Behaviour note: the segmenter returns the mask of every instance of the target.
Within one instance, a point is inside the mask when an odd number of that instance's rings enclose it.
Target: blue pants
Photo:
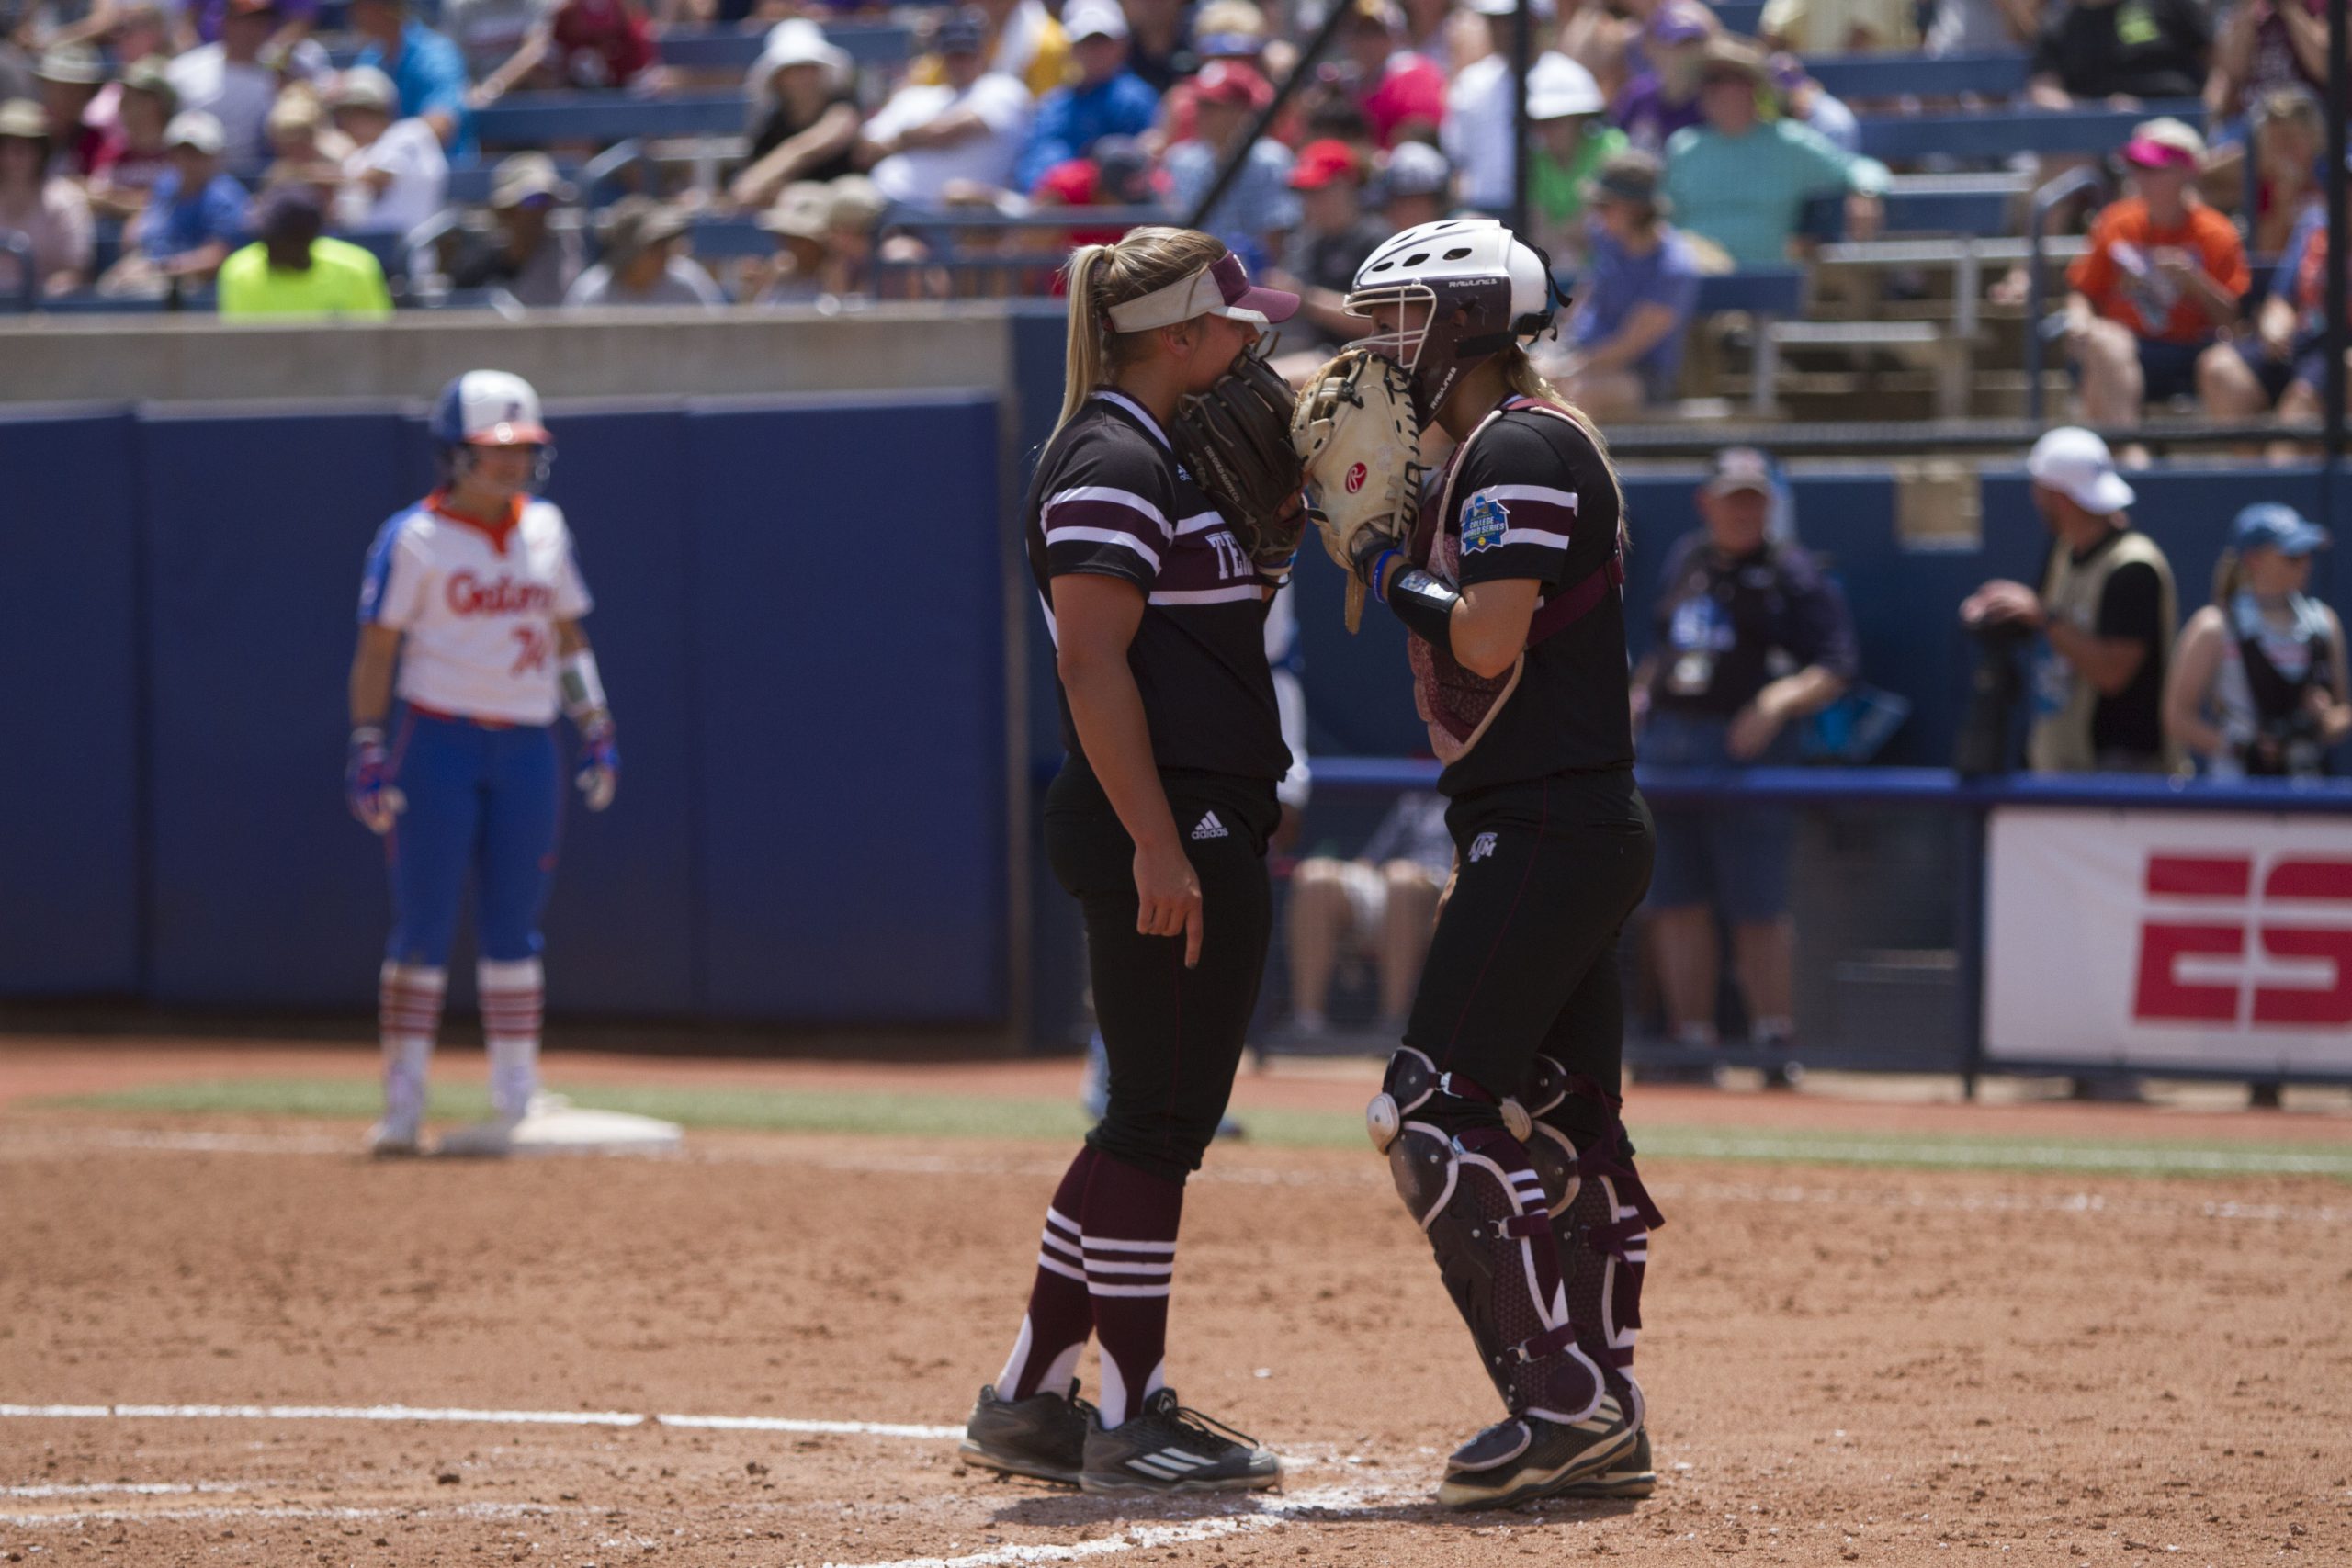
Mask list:
[[[1787,913],[1797,818],[1790,808],[1771,805],[1656,807],[1657,858],[1647,902],[1655,909],[1711,906],[1735,924],[1764,923]],[[1727,747],[1728,718],[1664,710],[1653,712],[1637,746],[1642,762],[1657,767],[1790,766],[1800,759],[1798,726],[1787,725],[1764,754],[1742,763],[1730,756]]]
[[[555,863],[562,802],[560,761],[553,727],[492,727],[413,712],[406,717],[394,760],[395,780],[407,800],[388,841],[396,919],[386,956],[398,964],[447,967],[469,871],[475,876],[478,957],[501,962],[531,959],[542,950],[539,922]]]

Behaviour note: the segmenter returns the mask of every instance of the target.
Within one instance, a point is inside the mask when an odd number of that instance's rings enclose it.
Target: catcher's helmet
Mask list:
[[[1557,310],[1566,303],[1544,255],[1491,218],[1446,219],[1408,228],[1380,244],[1358,269],[1344,305],[1349,313],[1363,315],[1379,307],[1399,307],[1398,329],[1360,339],[1361,345],[1397,361],[1411,376],[1421,417],[1431,418],[1461,375],[1478,362],[1553,328]]]
[[[473,447],[525,446],[538,447],[540,456],[536,483],[544,484],[552,461],[553,442],[544,424],[539,399],[532,386],[519,376],[495,369],[465,372],[448,383],[436,400],[428,423],[429,434],[453,473],[461,452]]]

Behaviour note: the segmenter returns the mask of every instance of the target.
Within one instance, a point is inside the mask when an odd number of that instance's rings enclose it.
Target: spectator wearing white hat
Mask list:
[[[219,119],[205,111],[181,111],[164,133],[173,166],[154,185],[148,203],[126,237],[131,248],[100,280],[100,292],[119,297],[159,294],[173,284],[208,284],[232,250],[245,241],[247,200],[243,188],[220,168],[224,138]]]
[[[1987,581],[1962,604],[1962,619],[1972,627],[2008,626],[2039,636],[2033,682],[2036,714],[2029,735],[2027,761],[2036,773],[2132,772],[2162,773],[2175,771],[2176,754],[2165,733],[2160,707],[2177,617],[2174,576],[2162,548],[2131,525],[2126,511],[2136,498],[2100,436],[2086,429],[2063,426],[2041,436],[2026,464],[2033,500],[2053,538],[2040,590],[2008,579]]]
[[[1072,0],[1062,17],[1077,68],[1076,80],[1046,94],[1040,101],[1015,177],[1019,190],[1032,192],[1048,171],[1064,162],[1089,156],[1096,141],[1106,136],[1139,137],[1151,130],[1159,116],[1160,96],[1128,67],[1130,29],[1121,9],[1111,0]]]
[[[29,243],[34,292],[48,298],[74,291],[87,279],[93,253],[93,222],[87,200],[73,180],[47,174],[49,129],[40,105],[22,98],[0,102],[0,232],[15,231]],[[0,251],[0,296],[14,299],[26,286],[17,256]]]
[[[753,119],[747,162],[729,185],[729,196],[740,209],[757,209],[768,206],[785,187],[798,182],[827,182],[854,172],[854,152],[861,118],[854,94],[853,63],[846,51],[828,41],[815,22],[797,17],[777,24],[768,34],[760,58],[752,68]]]
[[[103,134],[88,123],[88,113],[107,75],[97,52],[87,44],[75,42],[53,46],[43,51],[35,73],[40,97],[49,123],[51,172],[82,178],[91,172]]]
[[[266,119],[282,85],[278,73],[260,62],[260,51],[277,28],[277,10],[275,0],[228,0],[219,40],[188,51],[173,60],[166,71],[181,109],[209,112],[220,120],[225,139],[225,156],[234,164],[261,161],[267,152]]]
[[[1033,108],[1028,89],[1015,78],[987,71],[988,22],[985,14],[970,7],[947,14],[936,26],[933,40],[946,70],[944,84],[904,85],[866,122],[857,152],[876,186],[891,201],[935,210],[962,198],[989,199],[1012,186]]]
[[[1531,143],[1530,205],[1534,232],[1525,236],[1555,256],[1582,251],[1583,186],[1610,158],[1628,147],[1627,136],[1601,118],[1607,107],[1598,83],[1586,68],[1555,51],[1537,57],[1528,72],[1526,96]],[[1498,213],[1510,209],[1514,196],[1513,98],[1508,61],[1497,55],[1466,67],[1452,88],[1442,145],[1461,173],[1460,196],[1466,206]]]
[[[447,161],[436,132],[421,118],[396,119],[397,94],[389,77],[373,67],[356,66],[338,75],[329,89],[326,100],[337,128],[356,144],[344,164],[345,184],[334,205],[333,217],[336,228],[404,233],[438,213],[447,197],[449,174]]]

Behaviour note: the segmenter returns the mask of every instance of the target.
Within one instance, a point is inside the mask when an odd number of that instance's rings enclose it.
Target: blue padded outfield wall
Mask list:
[[[997,399],[985,393],[554,410],[560,452],[549,494],[567,513],[597,606],[588,621],[621,728],[624,784],[610,812],[570,815],[548,923],[550,1001],[568,1010],[797,1023],[992,1024],[1007,1018],[1010,888]],[[345,695],[360,562],[382,519],[429,487],[432,462],[420,419],[395,411],[254,412],[246,408],[164,413],[108,411],[0,418],[8,572],[0,574],[1,705],[12,752],[0,775],[0,995],[140,995],[166,1005],[368,1007],[389,916],[380,844],[348,818],[340,796]]]

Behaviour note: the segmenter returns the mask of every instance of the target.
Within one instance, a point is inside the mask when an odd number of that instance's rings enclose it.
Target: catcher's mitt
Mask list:
[[[1365,586],[1361,572],[1385,548],[1402,547],[1417,521],[1422,469],[1419,460],[1420,425],[1412,403],[1409,377],[1396,362],[1363,349],[1350,349],[1331,359],[1315,374],[1295,401],[1290,436],[1305,467],[1313,516],[1330,558],[1351,575],[1345,618],[1350,632],[1357,630]]]
[[[1293,398],[1287,383],[1260,356],[1246,355],[1205,393],[1183,398],[1171,426],[1170,444],[1181,462],[1223,514],[1257,566],[1277,572],[1287,569],[1304,529],[1305,514],[1299,502],[1303,466],[1289,436]]]

